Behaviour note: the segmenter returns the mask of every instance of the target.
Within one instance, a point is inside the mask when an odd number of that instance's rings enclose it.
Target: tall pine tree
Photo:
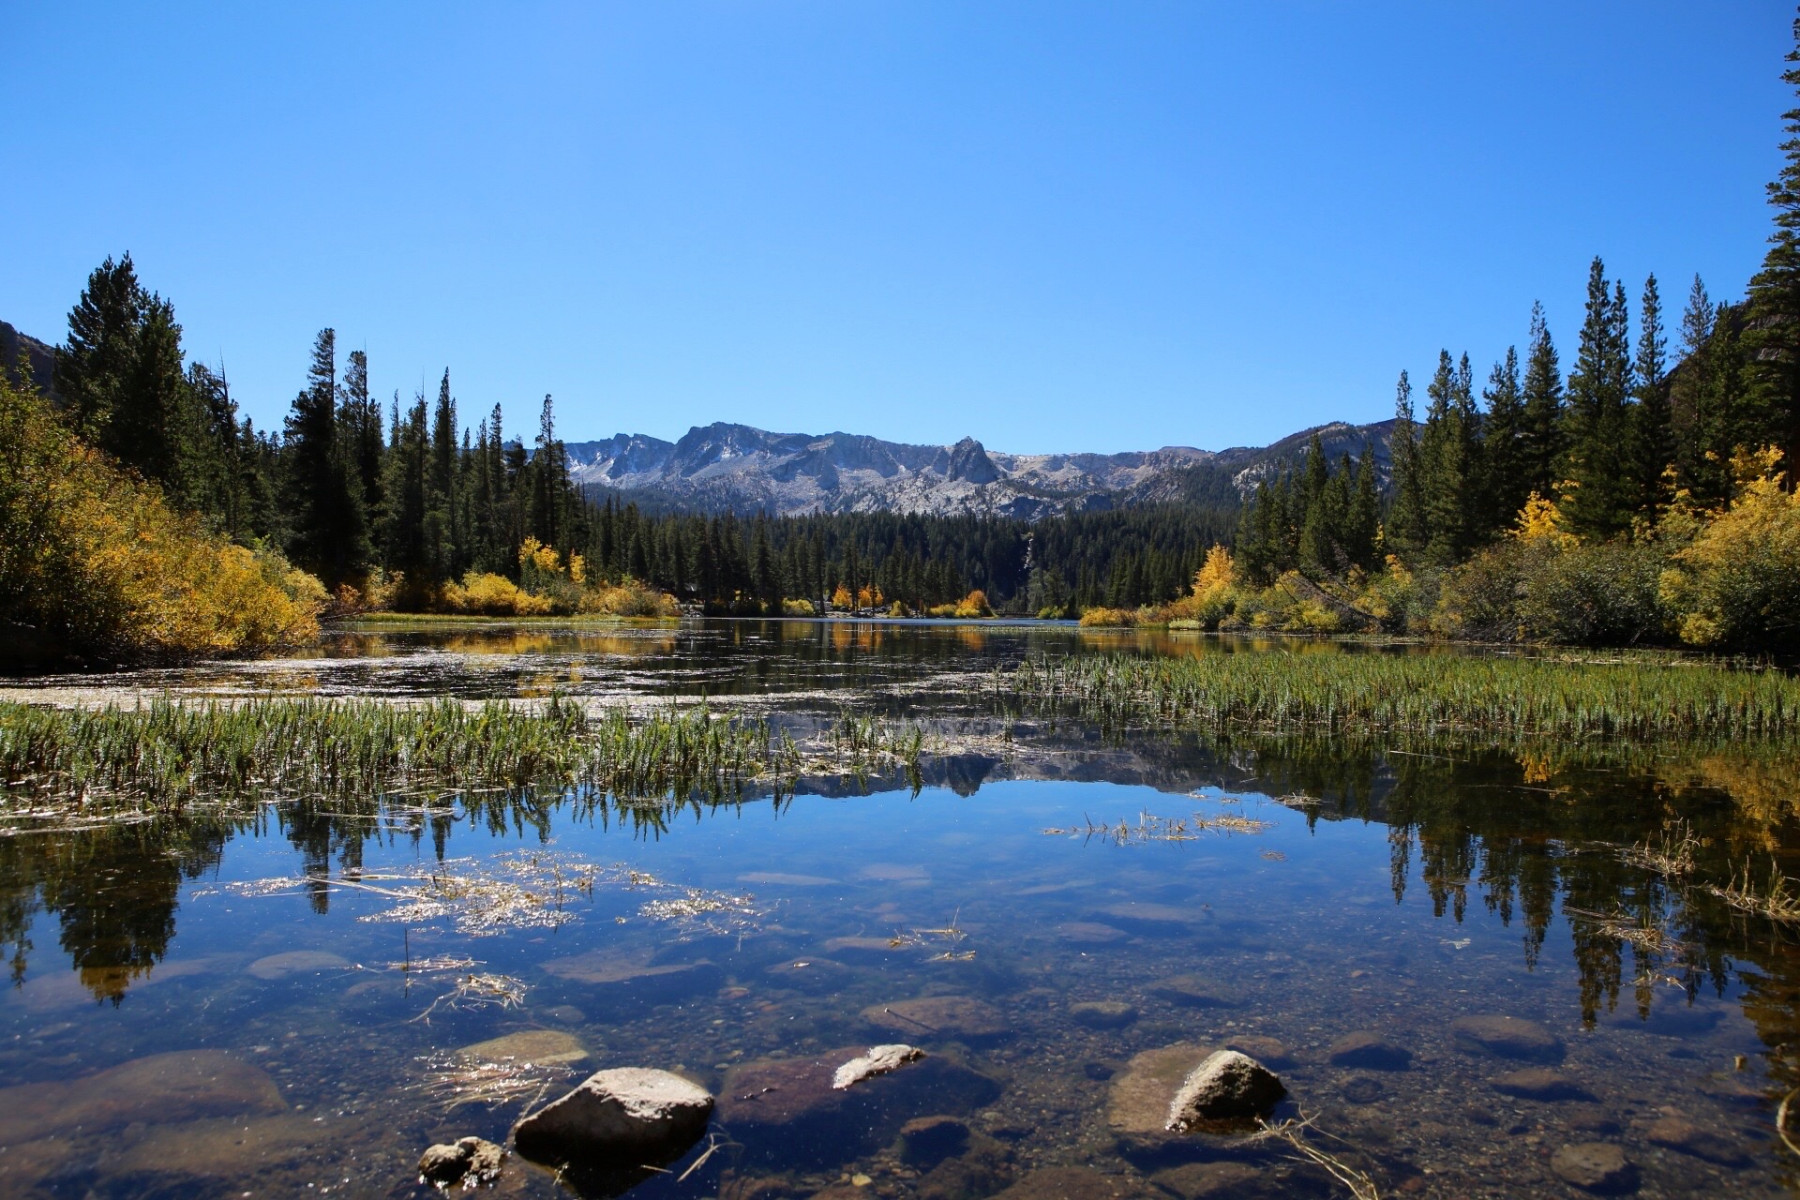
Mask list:
[[[1800,473],[1800,106],[1782,114],[1787,138],[1780,144],[1786,160],[1777,179],[1767,185],[1768,201],[1775,210],[1774,227],[1762,266],[1750,282],[1745,347],[1750,365],[1749,421],[1751,440],[1776,446],[1786,454],[1790,482]],[[1795,45],[1785,58],[1790,65],[1781,78],[1800,94],[1800,17],[1792,24]]]

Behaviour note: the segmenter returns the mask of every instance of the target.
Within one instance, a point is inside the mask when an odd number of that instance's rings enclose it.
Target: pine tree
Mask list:
[[[1586,308],[1575,368],[1569,377],[1567,406],[1564,418],[1564,474],[1573,486],[1562,507],[1572,531],[1585,538],[1608,539],[1629,530],[1635,497],[1629,405],[1631,375],[1627,312],[1622,285],[1609,288],[1602,261],[1597,257],[1591,263]]]
[[[1640,309],[1640,329],[1633,369],[1636,403],[1633,407],[1632,448],[1635,458],[1636,511],[1652,520],[1669,500],[1667,471],[1675,459],[1666,366],[1666,339],[1662,326],[1660,298],[1654,273],[1645,282]]]
[[[1547,498],[1556,493],[1563,450],[1562,440],[1564,396],[1558,356],[1548,328],[1541,303],[1534,303],[1531,316],[1526,367],[1522,390],[1524,411],[1522,436],[1529,491]]]
[[[1357,466],[1356,477],[1345,522],[1345,553],[1351,563],[1367,571],[1379,566],[1380,508],[1377,466],[1373,447],[1366,445]]]
[[[365,513],[376,514],[382,510],[382,463],[384,451],[382,417],[379,404],[369,393],[366,351],[356,350],[349,353],[344,374],[340,423],[348,432],[348,448],[361,488]]]
[[[1509,346],[1504,359],[1495,365],[1483,395],[1487,408],[1483,422],[1480,501],[1481,511],[1476,534],[1481,541],[1510,526],[1530,496],[1532,480],[1531,451],[1526,429],[1526,414],[1516,349]]]
[[[1766,186],[1768,203],[1775,209],[1774,227],[1761,269],[1750,281],[1745,349],[1751,367],[1748,413],[1752,441],[1776,446],[1786,454],[1790,481],[1800,474],[1800,362],[1800,106],[1782,114],[1787,138],[1780,144],[1786,160],[1778,178]],[[1800,17],[1793,24],[1794,47],[1784,59],[1790,65],[1781,78],[1800,95]]]
[[[122,394],[135,367],[137,333],[145,297],[137,280],[131,256],[127,253],[116,262],[109,256],[92,274],[69,317],[69,338],[57,351],[53,375],[55,389],[70,413],[76,434],[107,449],[105,437]]]
[[[1423,552],[1429,537],[1422,468],[1411,396],[1411,387],[1407,372],[1403,370],[1399,376],[1396,395],[1396,417],[1391,443],[1393,499],[1387,523],[1386,542],[1404,560],[1411,561]]]
[[[1446,350],[1440,352],[1439,366],[1428,389],[1429,405],[1418,452],[1427,532],[1422,561],[1446,567],[1463,559],[1473,542],[1471,522],[1476,417],[1467,355],[1457,367]]]

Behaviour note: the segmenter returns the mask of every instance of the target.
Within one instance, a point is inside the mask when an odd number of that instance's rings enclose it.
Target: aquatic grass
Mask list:
[[[713,715],[702,706],[635,717],[620,708],[596,714],[558,697],[529,707],[496,702],[472,708],[449,700],[420,705],[398,705],[369,700],[279,699],[234,703],[180,703],[161,698],[137,708],[57,709],[0,702],[0,786],[9,793],[60,798],[82,807],[127,804],[168,812],[197,797],[373,797],[409,789],[450,792],[537,787],[585,789],[622,798],[729,796],[754,779],[781,778],[799,765],[792,743],[774,735],[765,722]]]
[[[1025,661],[1009,674],[1010,693],[1029,703],[1066,706],[1107,722],[1147,721],[1223,731],[1235,728],[1274,732],[1453,734],[1474,733],[1576,739],[1792,739],[1800,734],[1800,681],[1776,670],[1735,669],[1708,663],[1621,660],[1602,663],[1442,654],[1222,653],[1179,659],[1114,654]]]

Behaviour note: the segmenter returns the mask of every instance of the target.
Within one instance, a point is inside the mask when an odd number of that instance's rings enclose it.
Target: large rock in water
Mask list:
[[[0,1146],[12,1145],[79,1127],[89,1133],[138,1121],[153,1123],[283,1112],[287,1107],[270,1075],[217,1049],[151,1055],[74,1081],[35,1083],[0,1089]]]
[[[514,1146],[523,1157],[547,1166],[568,1167],[578,1174],[601,1175],[658,1166],[678,1158],[703,1135],[714,1107],[713,1095],[684,1078],[665,1071],[643,1068],[624,1068],[599,1071],[564,1096],[522,1119],[513,1129]]]
[[[815,1055],[763,1060],[733,1067],[723,1082],[717,1118],[735,1140],[744,1144],[746,1159],[761,1164],[813,1167],[847,1162],[888,1144],[906,1122],[917,1117],[964,1115],[994,1100],[1001,1090],[997,1081],[942,1054],[923,1055],[909,1047],[856,1046]],[[889,1067],[884,1073],[871,1073],[866,1067],[878,1062]]]
[[[1170,1104],[1166,1127],[1171,1132],[1182,1133],[1209,1126],[1246,1122],[1267,1116],[1286,1095],[1286,1089],[1280,1078],[1252,1058],[1238,1051],[1222,1050],[1214,1053],[1188,1075]]]

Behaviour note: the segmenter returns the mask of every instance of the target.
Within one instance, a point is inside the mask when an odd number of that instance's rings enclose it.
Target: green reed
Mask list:
[[[369,700],[278,699],[236,703],[176,703],[163,698],[138,708],[58,709],[0,703],[0,791],[54,799],[175,809],[192,797],[294,796],[368,796],[411,788],[445,791],[525,787],[585,788],[622,797],[728,795],[756,778],[784,776],[798,764],[792,744],[761,722],[718,717],[699,707],[634,717],[619,709],[593,714],[577,704],[556,698],[530,707],[493,703],[471,708],[450,700],[409,707]]]
[[[1032,704],[1065,704],[1102,720],[1149,721],[1222,730],[1236,728],[1277,732],[1548,735],[1563,738],[1623,738],[1790,739],[1800,733],[1800,682],[1775,670],[1734,669],[1714,664],[1623,660],[1596,662],[1441,654],[1270,653],[1208,653],[1185,659],[1106,655],[1027,661],[1010,674],[1010,691]]]

